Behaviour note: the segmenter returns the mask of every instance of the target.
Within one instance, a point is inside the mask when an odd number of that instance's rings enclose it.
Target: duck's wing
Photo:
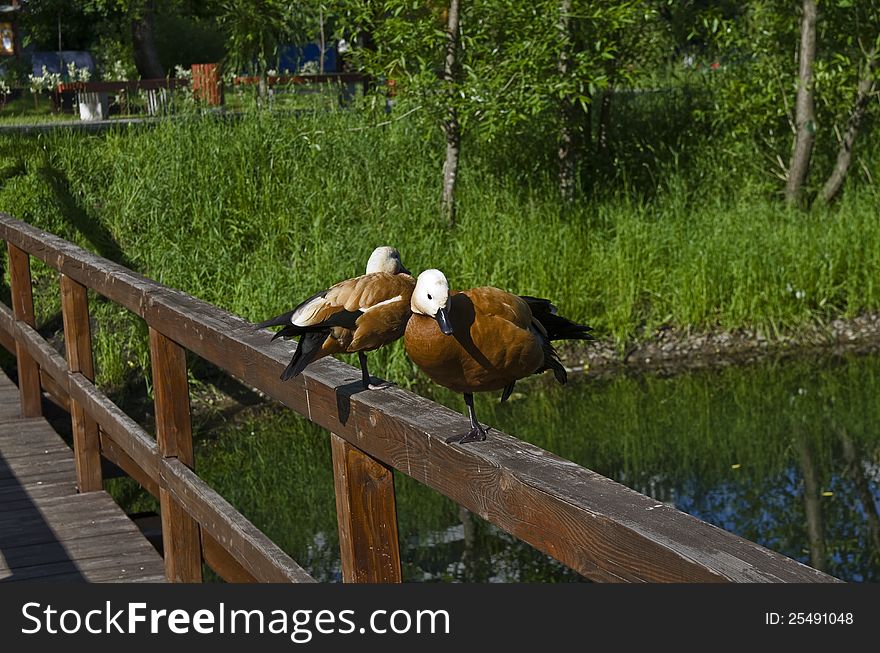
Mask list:
[[[402,294],[410,285],[412,278],[407,275],[395,275],[379,272],[346,280],[313,295],[291,310],[257,325],[258,328],[273,326],[285,326],[274,337],[295,335],[337,327],[352,329],[356,328],[358,319],[371,309]]]

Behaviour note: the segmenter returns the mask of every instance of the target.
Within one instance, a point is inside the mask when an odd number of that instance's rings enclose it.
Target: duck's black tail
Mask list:
[[[592,340],[594,336],[591,335],[592,327],[575,323],[568,319],[558,315],[556,307],[548,300],[529,296],[520,296],[528,305],[534,318],[543,326],[550,340]]]
[[[592,340],[591,327],[575,323],[557,314],[557,309],[549,300],[528,296],[520,296],[528,305],[534,318],[543,328],[547,335],[547,340],[543,343],[544,355],[544,366],[537,372],[542,372],[548,369],[552,370],[557,381],[561,384],[567,383],[567,373],[555,349],[549,341],[570,339],[585,340]]]
[[[305,333],[306,329],[292,325],[290,321],[293,311],[288,312],[254,325],[254,329],[259,329],[274,326],[282,326],[285,327],[273,334],[272,340],[281,337],[293,337],[301,335]]]
[[[311,332],[302,334],[298,342],[297,347],[290,362],[283,372],[280,378],[284,381],[296,376],[304,370],[308,364],[312,362],[320,352],[323,344],[329,334],[329,330],[322,332]]]
[[[281,337],[299,337],[298,344],[290,362],[281,375],[281,380],[286,381],[302,372],[308,364],[312,362],[319,354],[323,344],[330,333],[330,329],[325,326],[302,327],[291,324],[290,320],[293,310],[255,325],[256,329],[274,326],[284,326],[280,330],[273,334],[272,340]]]

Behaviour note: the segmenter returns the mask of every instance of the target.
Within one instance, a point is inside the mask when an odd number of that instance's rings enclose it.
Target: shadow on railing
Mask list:
[[[400,582],[401,572],[392,469],[397,469],[441,493],[490,522],[594,580],[641,582],[829,582],[834,578],[708,524],[526,442],[493,430],[486,441],[474,446],[448,445],[444,440],[464,427],[462,415],[399,388],[361,393],[360,372],[334,359],[322,359],[289,383],[278,378],[289,357],[288,345],[271,339],[242,318],[156,282],[0,212],[0,238],[7,241],[13,310],[0,303],[0,343],[17,355],[22,411],[28,416],[40,415],[43,389],[71,411],[79,487],[82,492],[102,489],[100,456],[111,460],[160,500],[166,575],[170,581],[200,582],[202,559],[226,581],[312,581],[308,574],[194,473],[185,351],[191,351],[330,431],[343,578],[347,582]],[[91,289],[142,317],[149,326],[157,438],[148,435],[94,386],[87,289]],[[29,255],[59,270],[67,361],[35,331]]]

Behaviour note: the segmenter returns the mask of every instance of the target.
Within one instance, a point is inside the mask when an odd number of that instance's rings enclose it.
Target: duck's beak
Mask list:
[[[399,262],[399,272],[397,273],[406,274],[412,276],[413,276],[410,270],[407,269],[402,263],[403,262]]]
[[[446,307],[441,307],[434,316],[443,334],[448,336],[453,334],[453,329],[448,316],[448,311]]]

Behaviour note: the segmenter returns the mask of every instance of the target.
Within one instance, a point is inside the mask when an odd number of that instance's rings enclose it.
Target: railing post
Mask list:
[[[78,372],[91,381],[94,381],[94,368],[88,305],[87,288],[62,273],[60,281],[66,355],[69,372]],[[77,477],[80,492],[97,491],[103,489],[100,454],[100,436],[97,422],[89,416],[78,402],[71,400],[70,407]]]
[[[373,583],[401,583],[401,571],[393,474],[393,470],[331,432],[331,440],[342,569],[344,582]]]
[[[9,263],[10,285],[14,315],[16,319],[35,327],[35,317],[32,290],[29,254],[11,243],[7,243]],[[21,401],[21,413],[23,417],[38,417],[42,415],[40,375],[38,364],[27,352],[26,347],[16,341],[16,352],[19,386]]]
[[[190,468],[194,465],[189,395],[185,349],[150,326],[149,331],[154,393],[157,442],[160,454],[165,458],[176,458]],[[166,487],[160,473],[160,504],[166,577],[170,582],[202,582],[200,534],[197,522],[180,506]]]

